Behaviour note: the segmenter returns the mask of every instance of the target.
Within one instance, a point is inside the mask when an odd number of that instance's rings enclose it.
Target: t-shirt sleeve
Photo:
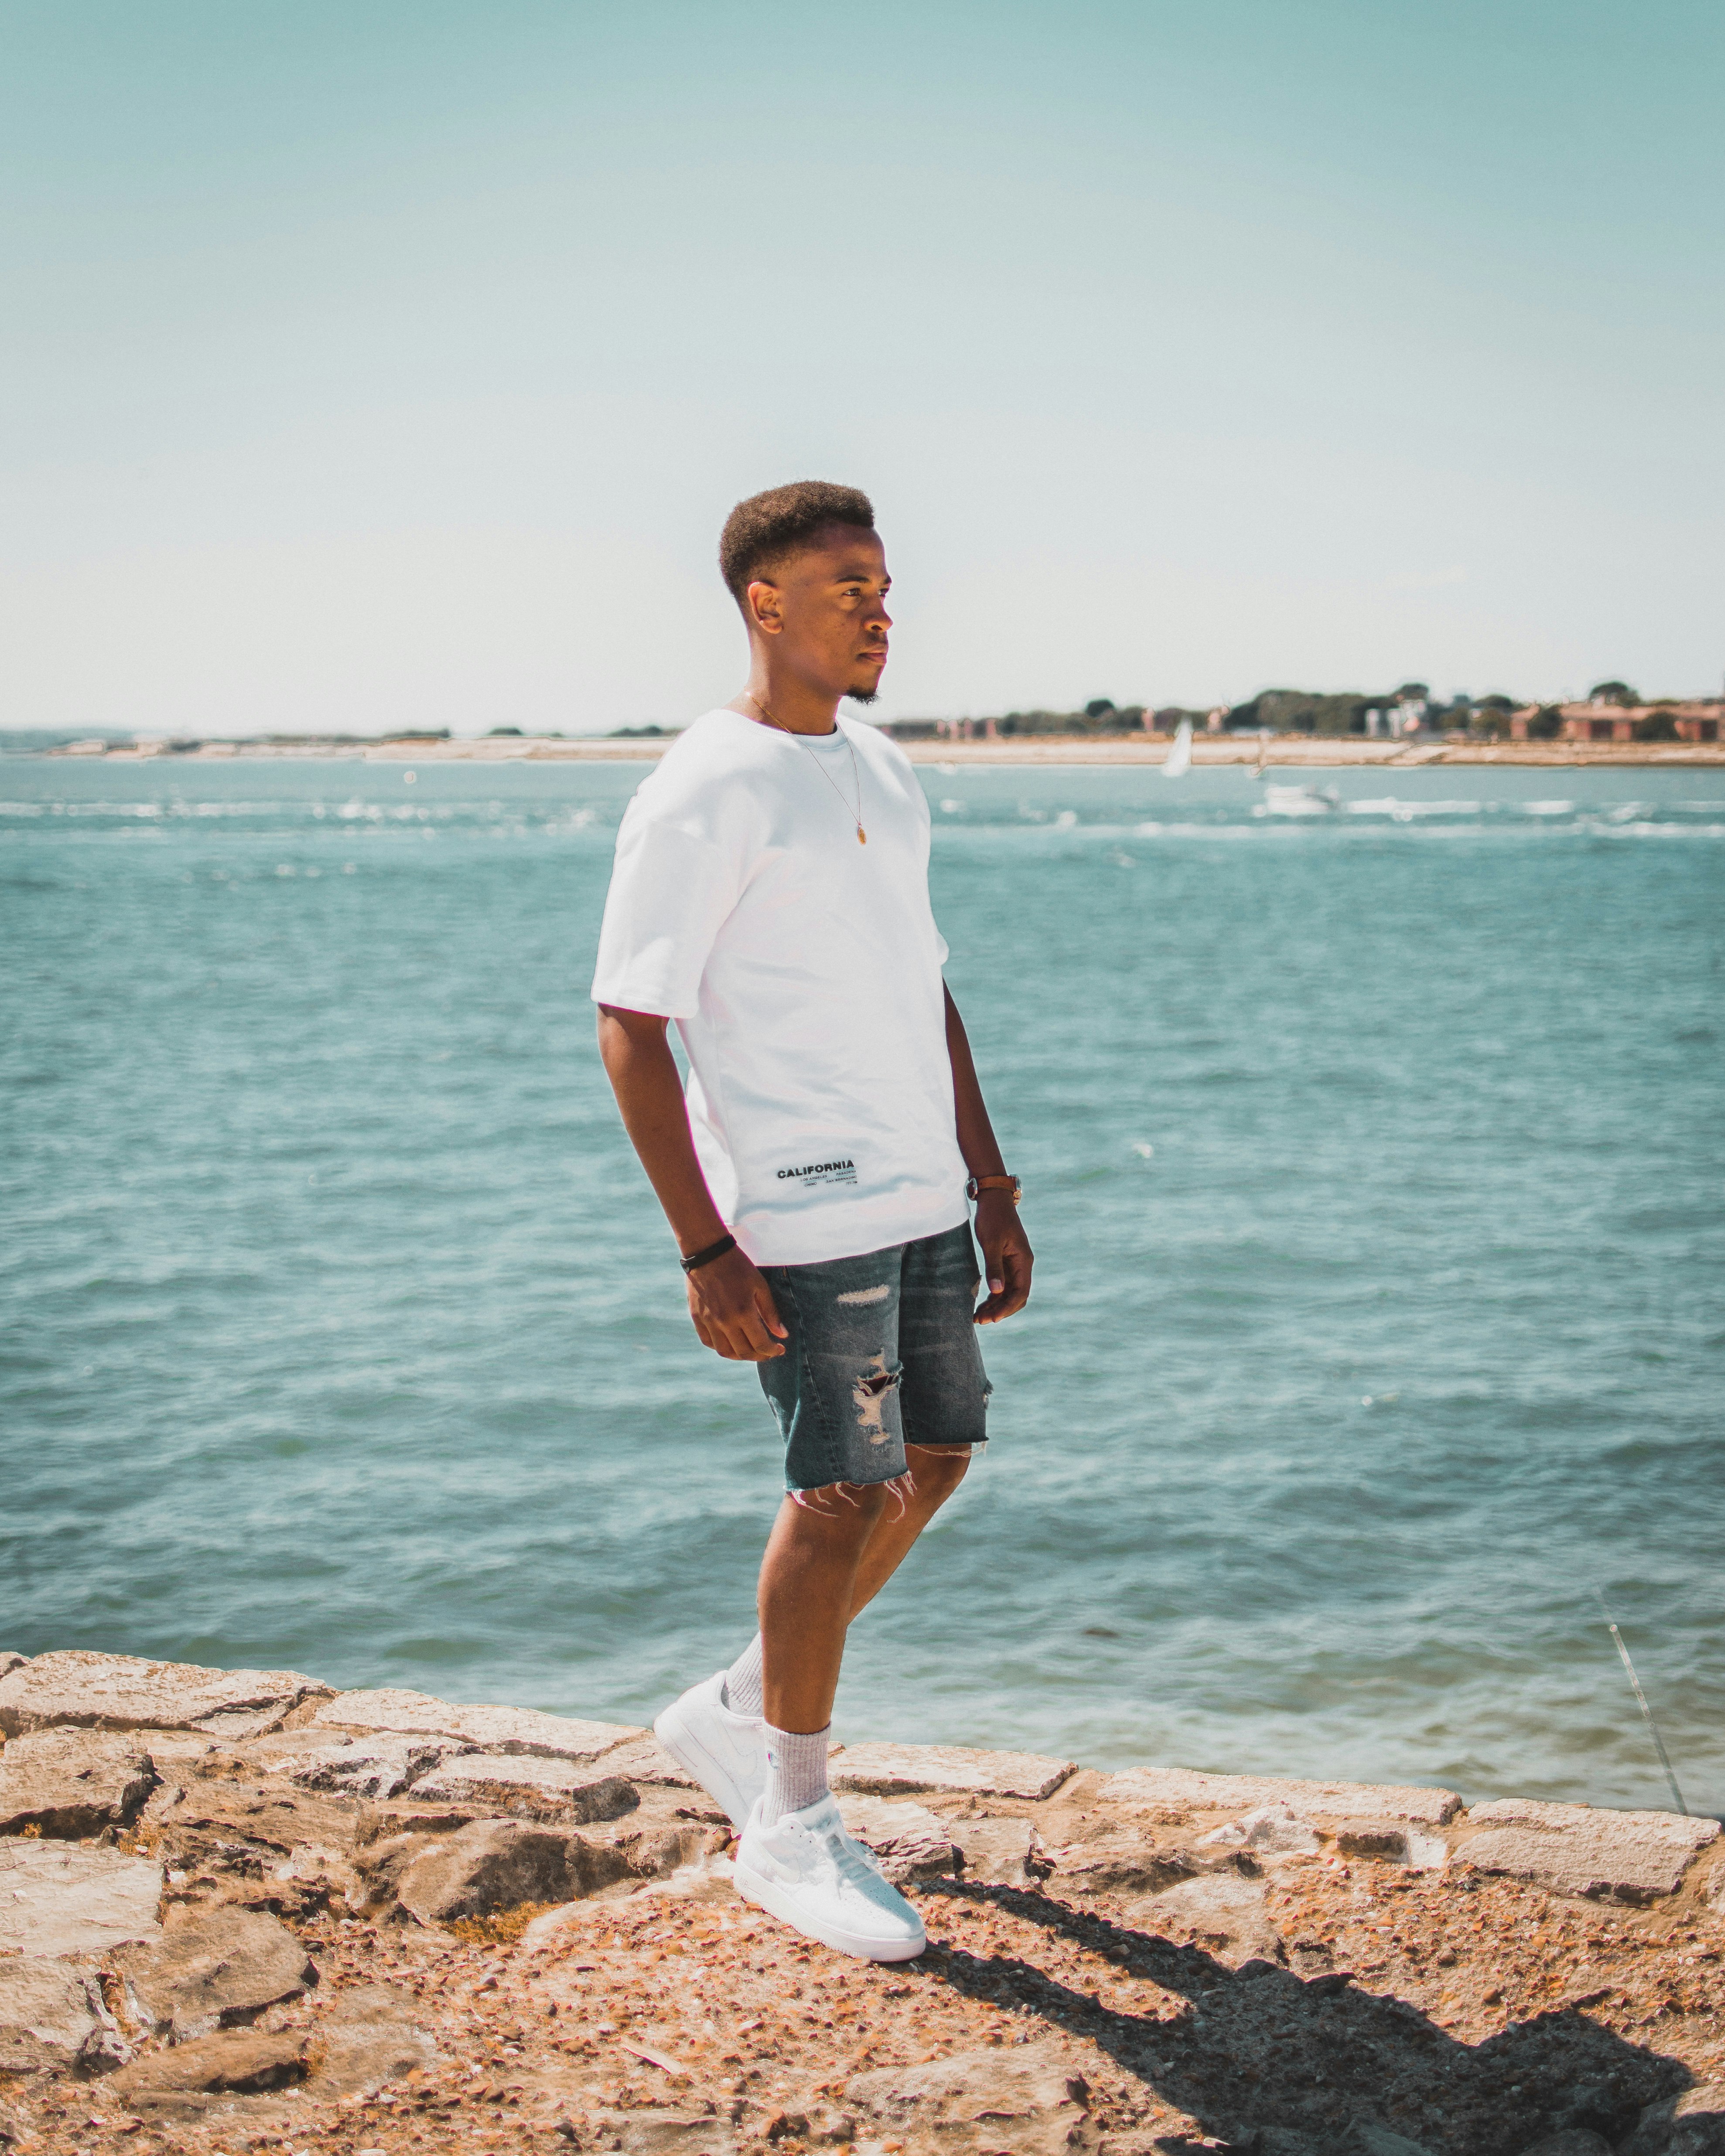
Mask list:
[[[640,812],[636,801],[623,819],[600,935],[591,998],[598,1003],[675,1019],[691,1018],[698,1008],[701,978],[717,932],[736,901],[732,877],[721,850],[711,840]]]

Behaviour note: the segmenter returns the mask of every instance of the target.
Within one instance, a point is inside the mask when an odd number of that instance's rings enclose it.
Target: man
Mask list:
[[[826,1783],[829,1732],[847,1625],[886,1584],[985,1440],[986,1380],[973,1331],[1024,1306],[1033,1263],[958,1016],[940,973],[947,952],[929,910],[929,812],[908,759],[877,727],[838,720],[840,699],[873,702],[888,653],[887,567],[868,499],[856,490],[807,481],[754,496],[734,510],[721,537],[720,567],[748,629],[748,687],[686,729],[634,795],[621,824],[594,980],[601,1050],[627,1129],[680,1245],[696,1333],[721,1358],[755,1363],[786,1443],[786,1492],[759,1575],[758,1634],[733,1664],[672,1703],[655,1724],[664,1744],[727,1811],[740,1832],[735,1879],[745,1897],[838,1950],[887,1962],[915,1957],[927,1943],[920,1917],[845,1831]],[[967,1194],[973,1197],[989,1291],[981,1307]],[[691,1065],[685,1097],[665,1034],[675,1020]]]

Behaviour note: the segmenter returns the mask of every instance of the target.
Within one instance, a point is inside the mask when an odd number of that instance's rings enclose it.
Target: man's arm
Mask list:
[[[600,1005],[598,1028],[601,1055],[627,1131],[685,1257],[723,1239],[727,1230],[715,1206],[695,1152],[680,1075],[667,1040],[665,1018]],[[786,1332],[765,1279],[739,1247],[686,1276],[690,1314],[701,1341],[726,1358],[762,1362],[783,1355]]]
[[[1029,1296],[1034,1256],[1009,1191],[992,1188],[980,1193],[976,1202],[975,1229],[985,1261],[989,1296],[975,1314],[977,1323],[994,1323],[1023,1308]],[[1006,1173],[983,1098],[964,1027],[949,989],[945,997],[946,1034],[952,1070],[957,1140],[970,1174],[981,1178]]]

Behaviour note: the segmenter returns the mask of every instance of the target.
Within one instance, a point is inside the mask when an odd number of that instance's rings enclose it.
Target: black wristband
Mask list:
[[[687,1275],[737,1247],[735,1236],[727,1233],[723,1238],[710,1245],[680,1260],[681,1269]]]

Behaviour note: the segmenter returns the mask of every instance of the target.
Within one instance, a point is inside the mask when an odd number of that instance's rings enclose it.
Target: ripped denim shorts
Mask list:
[[[814,1264],[762,1268],[788,1334],[783,1355],[757,1366],[786,1445],[786,1489],[794,1493],[839,1483],[870,1484],[889,1481],[906,1471],[906,1445],[970,1448],[986,1443],[985,1408],[990,1391],[973,1322],[980,1270],[968,1222],[937,1235],[856,1256]]]

